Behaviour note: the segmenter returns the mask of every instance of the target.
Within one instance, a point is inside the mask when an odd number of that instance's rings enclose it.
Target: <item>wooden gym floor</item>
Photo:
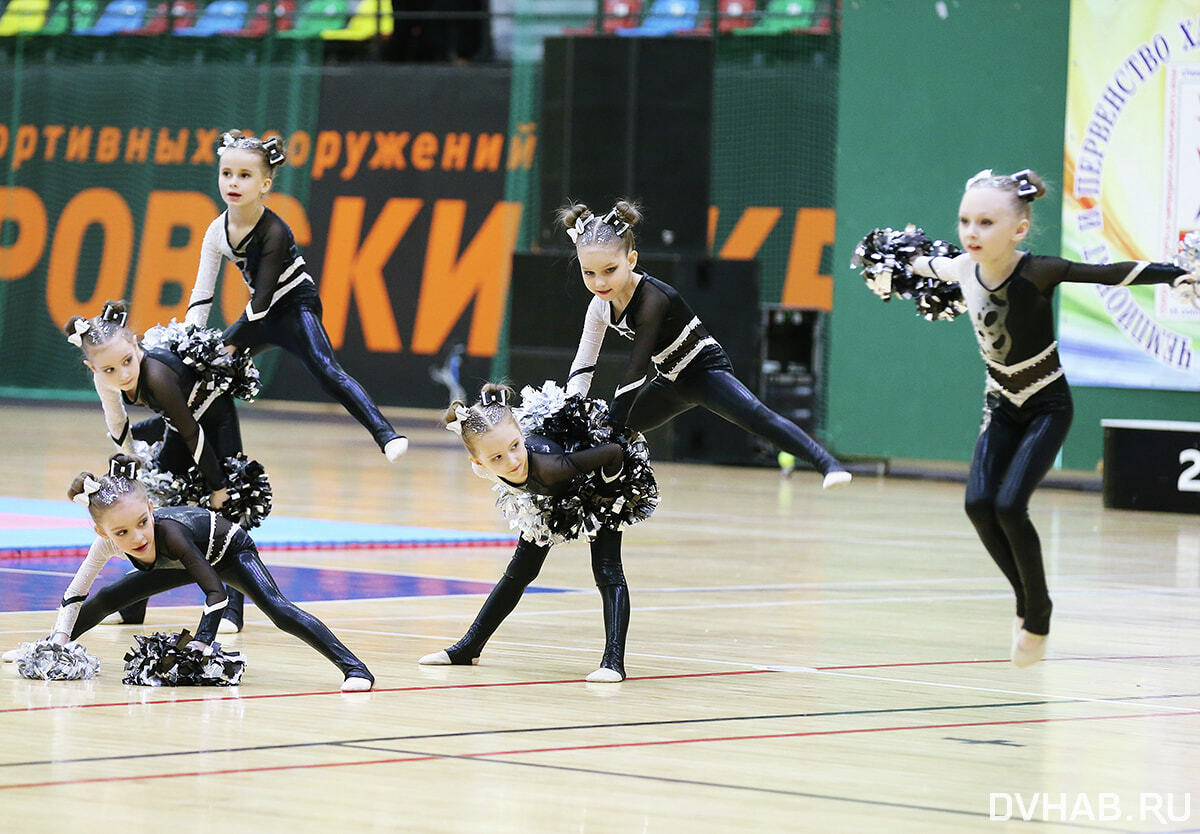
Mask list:
[[[726,832],[1200,831],[1197,749],[1200,744],[1200,525],[1193,516],[1103,510],[1097,494],[1043,489],[1033,502],[1056,606],[1048,660],[1023,671],[1007,662],[1011,593],[977,541],[961,507],[962,485],[859,476],[848,489],[826,493],[811,472],[784,480],[771,470],[660,464],[662,501],[656,517],[625,535],[625,563],[633,604],[624,684],[584,684],[602,652],[603,626],[584,544],[556,547],[535,584],[561,592],[530,594],[497,633],[476,668],[419,668],[415,659],[454,641],[472,620],[482,595],[413,595],[304,602],[371,666],[378,688],[370,694],[341,694],[337,669],[248,607],[246,631],[225,640],[250,660],[242,686],[234,689],[149,689],[121,685],[121,658],[137,633],[194,627],[198,608],[153,605],[145,627],[100,626],[81,640],[103,662],[100,677],[79,683],[27,681],[8,665],[0,671],[0,828],[6,832],[101,831]],[[280,515],[503,532],[486,483],[472,476],[454,437],[432,426],[430,412],[396,412],[414,447],[390,466],[359,427],[334,407],[302,410],[266,403],[242,410],[245,448],[268,467]],[[0,404],[0,495],[59,500],[76,471],[101,467],[109,451],[96,405],[33,405]],[[263,552],[268,565],[493,582],[508,562],[507,546]],[[0,612],[3,649],[46,634],[56,596],[30,610]],[[0,584],[22,582],[17,563],[0,561]]]

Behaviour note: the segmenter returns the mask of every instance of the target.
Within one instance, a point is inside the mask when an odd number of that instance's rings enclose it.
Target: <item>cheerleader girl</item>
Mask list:
[[[624,648],[630,613],[629,593],[621,562],[621,524],[635,523],[652,513],[658,494],[647,462],[644,442],[616,440],[569,452],[548,436],[524,433],[507,402],[512,391],[503,385],[484,385],[479,402],[469,408],[461,401],[453,402],[443,417],[447,428],[461,437],[475,472],[496,482],[502,511],[521,532],[513,558],[462,639],[447,649],[420,658],[420,665],[467,665],[477,663],[485,643],[516,606],[527,586],[536,578],[553,543],[586,533],[590,539],[593,574],[602,598],[606,640],[601,666],[586,677],[591,682],[618,682],[625,679]],[[536,416],[532,402],[540,392],[525,388],[523,424],[552,433],[556,423],[577,435],[590,401],[577,398],[564,404],[559,389],[557,401]],[[605,414],[592,411],[592,429]],[[566,417],[573,410],[581,417]]]
[[[342,691],[367,691],[375,680],[364,664],[319,620],[293,604],[283,595],[259,556],[252,538],[237,525],[205,508],[188,506],[155,508],[136,474],[137,460],[123,454],[112,457],[109,475],[100,478],[83,471],[70,486],[67,496],[88,508],[98,537],[65,592],[50,641],[62,645],[77,639],[111,613],[138,600],[194,582],[206,593],[203,619],[189,648],[206,648],[215,637],[215,621],[209,616],[227,605],[226,585],[235,587],[251,598],[276,626],[304,641],[337,666],[345,676]],[[126,556],[135,569],[87,599],[95,579],[110,558]],[[18,660],[19,649],[5,654],[4,660]]]
[[[583,203],[560,208],[557,216],[575,245],[584,285],[594,295],[586,313],[582,335],[567,384],[567,393],[588,393],[604,337],[609,327],[633,342],[630,361],[613,398],[611,416],[614,424],[642,432],[661,426],[679,414],[698,405],[810,463],[824,475],[823,485],[826,489],[850,483],[851,476],[832,455],[795,424],[768,408],[735,376],[727,354],[673,287],[637,269],[638,256],[632,231],[643,215],[635,204],[620,200],[603,218],[596,215]]]
[[[204,328],[213,300],[215,283],[224,258],[236,264],[252,294],[243,315],[225,330],[224,340],[231,348],[255,355],[273,346],[281,347],[301,361],[323,389],[368,430],[389,461],[394,461],[407,451],[408,439],[395,431],[363,387],[339,365],[321,320],[321,301],[287,224],[262,202],[271,187],[274,170],[287,158],[278,136],[263,141],[232,130],[223,134],[218,149],[218,188],[228,208],[212,222],[203,239],[200,262],[185,321]]]
[[[222,462],[242,454],[239,418],[230,394],[209,390],[175,352],[159,348],[143,350],[136,336],[126,325],[128,313],[125,301],[107,301],[101,314],[89,320],[75,315],[64,326],[70,342],[82,351],[85,366],[92,372],[94,383],[102,402],[111,441],[128,454],[133,452],[133,431],[126,413],[126,405],[141,405],[150,408],[163,418],[162,423],[153,423],[163,444],[156,460],[158,470],[184,482],[193,466],[198,467],[210,508],[222,510],[228,497],[229,478]],[[233,631],[241,631],[243,619],[243,599],[237,590],[230,592],[230,604],[214,620],[225,619]],[[142,623],[146,604],[140,603],[120,612],[123,623]],[[231,505],[226,512],[239,509]]]
[[[952,258],[917,256],[910,264],[916,274],[959,284],[986,367],[986,394],[982,424],[969,472],[965,507],[982,543],[1012,586],[1017,602],[1010,659],[1020,667],[1031,665],[1044,657],[1053,606],[1047,589],[1040,540],[1027,512],[1031,494],[1053,463],[1067,435],[1073,412],[1071,393],[1059,359],[1054,328],[1054,287],[1063,282],[1115,285],[1148,284],[1196,280],[1174,265],[1141,261],[1097,265],[1077,263],[1056,257],[1035,255],[1017,248],[1030,231],[1032,201],[1046,194],[1042,179],[1029,169],[1004,177],[985,169],[967,181],[959,209],[958,234],[965,252]]]

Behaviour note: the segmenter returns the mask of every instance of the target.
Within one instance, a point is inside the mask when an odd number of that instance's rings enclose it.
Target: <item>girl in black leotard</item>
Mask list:
[[[132,331],[126,326],[127,312],[125,301],[108,301],[101,315],[89,320],[75,315],[64,326],[70,342],[81,349],[103,404],[111,440],[127,453],[132,452],[133,431],[125,410],[126,405],[142,405],[156,412],[162,420],[153,424],[163,445],[156,461],[158,470],[184,480],[193,466],[198,468],[209,494],[209,506],[220,512],[227,498],[228,479],[221,462],[242,452],[239,419],[231,397],[227,393],[211,392],[199,380],[196,375],[175,353],[160,349],[144,351]],[[232,630],[241,630],[243,620],[243,599],[235,589],[223,614]],[[144,620],[145,604],[139,603],[121,612],[124,623],[140,623]],[[215,627],[222,615],[213,615]]]
[[[1071,395],[1059,358],[1054,328],[1053,293],[1057,284],[1068,282],[1116,285],[1164,283],[1179,280],[1185,271],[1173,265],[1140,261],[1098,265],[1076,263],[1055,257],[1033,255],[1015,248],[1027,237],[1031,220],[1031,202],[1046,193],[1041,178],[1030,170],[1003,177],[985,169],[967,182],[959,210],[959,237],[966,252],[954,258],[920,256],[911,263],[914,273],[959,282],[987,369],[987,389],[983,420],[968,478],[965,508],[986,549],[1009,581],[1017,598],[1011,657],[1018,666],[1028,666],[1044,657],[1052,607],[1046,584],[1040,541],[1027,512],[1031,494],[1053,463],[1069,429],[1073,411]]]
[[[823,486],[828,488],[848,483],[852,478],[831,454],[798,426],[765,406],[734,374],[729,357],[674,288],[636,269],[638,257],[632,230],[642,216],[636,205],[622,200],[603,219],[579,203],[559,210],[559,219],[575,244],[584,284],[595,296],[589,304],[579,347],[570,370],[567,392],[587,394],[605,334],[609,327],[634,342],[630,362],[612,401],[612,423],[639,431],[652,430],[698,404],[797,457],[807,460],[824,475]]]
[[[215,620],[210,616],[226,606],[225,582],[248,596],[280,628],[304,641],[337,666],[345,676],[342,691],[370,690],[375,680],[364,664],[332,634],[322,622],[285,599],[262,561],[250,536],[238,526],[200,506],[154,508],[140,482],[134,477],[135,459],[118,454],[108,476],[98,479],[90,473],[81,473],[67,492],[71,499],[88,506],[98,537],[66,590],[50,640],[61,645],[82,635],[114,611],[149,596],[194,582],[206,593],[204,612],[193,646],[202,648],[215,638]],[[87,598],[95,579],[109,559],[119,555],[127,558],[136,569]],[[4,660],[17,660],[16,652],[7,652]]]
[[[604,494],[616,495],[637,464],[629,455],[644,455],[644,445],[610,442],[570,453],[546,437],[525,435],[507,404],[509,388],[490,384],[482,390],[480,402],[468,409],[460,400],[452,403],[445,416],[447,427],[461,436],[477,474],[495,480],[502,495],[498,503],[521,533],[513,558],[463,638],[447,649],[422,657],[419,662],[426,665],[466,665],[476,663],[486,642],[519,601],[527,586],[536,578],[553,543],[576,537],[582,529],[590,537],[593,574],[603,602],[606,643],[600,667],[586,677],[589,682],[619,682],[625,678],[624,653],[630,610],[629,595],[621,561],[621,532],[617,524],[605,520],[588,531],[589,524],[579,516],[594,510],[594,502],[605,503]],[[654,494],[642,517],[648,516],[657,498],[651,480],[646,489]]]
[[[233,348],[250,351],[252,356],[272,346],[281,347],[300,360],[325,390],[371,433],[376,443],[391,462],[407,451],[408,439],[395,431],[363,387],[338,364],[321,320],[321,301],[288,225],[262,203],[270,189],[275,168],[287,158],[277,136],[263,141],[235,130],[223,133],[218,149],[219,189],[228,209],[212,222],[203,239],[200,262],[185,321],[204,328],[212,305],[216,279],[224,259],[236,264],[252,294],[243,315],[225,331],[224,341]]]

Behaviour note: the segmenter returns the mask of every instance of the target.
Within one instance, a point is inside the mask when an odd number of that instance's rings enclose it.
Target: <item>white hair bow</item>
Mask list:
[[[586,229],[593,215],[589,210],[579,216],[572,227],[567,228],[567,233],[573,243],[577,243],[579,237]]]
[[[462,435],[462,425],[464,420],[469,416],[469,411],[460,405],[455,406],[455,419],[446,424],[446,429],[453,432],[461,437]]]
[[[614,206],[601,221],[612,227],[617,236],[622,236],[630,229],[630,223],[621,219],[618,213],[618,209]]]
[[[101,489],[101,484],[90,476],[85,476],[83,482],[82,491],[74,496],[72,500],[86,507],[90,505],[90,496]]]
[[[74,321],[73,327],[75,332],[67,336],[68,342],[77,347],[82,348],[82,335],[89,331],[91,326],[89,321],[83,318],[79,318]]]
[[[1009,179],[1017,184],[1017,195],[1019,198],[1032,200],[1037,196],[1038,187],[1029,180],[1032,173],[1031,169],[1025,169],[1010,175]]]

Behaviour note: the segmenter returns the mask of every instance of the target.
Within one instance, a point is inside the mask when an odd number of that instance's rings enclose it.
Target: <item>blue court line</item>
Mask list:
[[[251,534],[260,548],[327,548],[332,547],[514,545],[517,537],[510,534],[384,524],[377,524],[279,516],[271,516]],[[0,497],[0,514],[41,517],[47,520],[45,526],[37,526],[34,519],[26,519],[27,526],[5,528],[0,515],[0,555],[28,555],[47,551],[84,552],[94,539],[89,520],[81,508],[64,501],[22,498]],[[79,526],[62,523],[68,520],[77,522]]]

